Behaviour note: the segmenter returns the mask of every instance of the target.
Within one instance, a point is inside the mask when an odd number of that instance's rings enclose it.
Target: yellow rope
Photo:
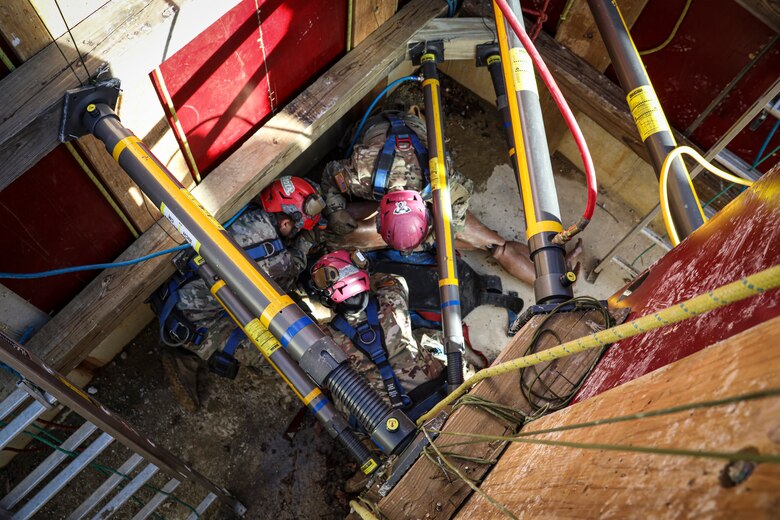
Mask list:
[[[651,54],[661,50],[664,48],[673,40],[677,33],[680,26],[685,18],[693,0],[687,0],[687,1],[681,14],[668,37],[659,45],[650,49],[643,51],[639,52],[640,56],[643,56]]]
[[[680,303],[615,327],[588,336],[573,340],[553,348],[512,360],[477,372],[426,414],[419,418],[417,422],[419,427],[468,391],[477,383],[485,379],[523,368],[575,354],[591,348],[598,348],[654,329],[673,324],[780,286],[780,265],[776,265],[765,270],[720,287]]]
[[[354,500],[350,500],[349,504],[353,511],[359,515],[361,519],[366,520],[379,520],[373,513],[363,506]]]

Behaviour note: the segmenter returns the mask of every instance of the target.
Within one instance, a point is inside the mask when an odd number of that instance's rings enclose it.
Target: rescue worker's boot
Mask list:
[[[194,412],[198,410],[200,404],[197,389],[198,373],[203,366],[199,357],[183,349],[175,349],[167,348],[161,357],[162,366],[166,377],[177,401],[181,407],[188,411]]]

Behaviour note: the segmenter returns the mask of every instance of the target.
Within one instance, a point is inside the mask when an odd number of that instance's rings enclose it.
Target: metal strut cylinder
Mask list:
[[[347,450],[360,465],[361,470],[366,474],[372,473],[379,466],[369,451],[349,428],[347,422],[321,390],[280,345],[279,341],[266,329],[208,264],[200,256],[196,256],[194,262],[197,266],[197,273],[204,281],[212,294],[227,311],[231,317],[303,403],[307,406],[316,419],[320,421],[330,436],[339,440]]]
[[[434,221],[439,281],[439,295],[447,361],[447,376],[448,391],[452,391],[463,383],[463,362],[464,342],[458,278],[452,224],[452,208],[448,180],[447,164],[445,158],[442,105],[437,67],[437,63],[443,61],[443,41],[430,41],[419,44],[412,49],[411,54],[414,63],[421,65],[428,147],[430,182],[432,192]]]
[[[344,353],[240,247],[214,217],[187,191],[152,153],[144,143],[123,126],[110,105],[112,93],[100,86],[90,86],[66,92],[61,138],[67,139],[90,133],[102,141],[109,152],[195,250],[227,284],[262,327],[247,327],[250,333],[267,329],[277,338],[282,346],[316,384],[329,389],[357,418],[376,444],[388,454],[400,449],[415,430],[415,425],[402,411],[393,409],[369,386],[366,380],[352,369]]]
[[[665,158],[677,145],[666,118],[642,61],[616,3],[608,0],[588,0],[588,4],[609,54],[618,79],[627,96],[627,102],[641,138],[647,149],[657,176],[660,175]],[[681,239],[688,235],[704,223],[704,215],[687,169],[682,159],[678,158],[671,163],[668,181],[669,199],[672,219]]]
[[[564,247],[553,243],[554,236],[563,230],[535,76],[532,61],[519,40],[505,22],[502,12],[494,2],[494,9],[499,46],[499,55],[493,54],[485,57],[485,63],[489,68],[497,98],[497,105],[504,123],[511,162],[517,176],[522,199],[528,244],[536,275],[534,286],[536,304],[553,303],[568,301],[573,296],[570,273],[566,265]],[[521,21],[522,17],[520,2],[510,0],[508,4]]]

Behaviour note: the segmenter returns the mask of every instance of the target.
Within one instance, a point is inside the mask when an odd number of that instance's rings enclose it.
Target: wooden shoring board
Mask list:
[[[414,0],[351,52],[337,63],[260,129],[192,191],[194,196],[221,221],[234,214],[334,124],[379,81],[387,76],[404,58],[407,41],[420,27],[443,11],[443,5],[431,4],[424,0]],[[114,328],[127,314],[143,302],[174,271],[169,257],[160,257],[126,268],[104,271],[29,341],[28,346],[58,371],[66,373],[77,366]],[[166,221],[160,225],[153,226],[117,259],[124,261],[177,245],[167,233],[181,240]],[[6,392],[14,386],[5,383]]]
[[[24,62],[49,44],[51,40],[45,26],[38,16],[35,9],[28,0],[3,0],[0,4],[0,35],[13,50],[18,59]]]
[[[208,0],[179,0],[175,6],[167,0],[111,0],[71,29],[91,76],[105,63],[111,70],[102,77],[113,76],[120,78],[125,85],[131,85],[149,72],[167,57],[177,51],[236,4],[238,0],[215,2]],[[4,166],[0,172],[0,189],[4,188],[57,145],[64,93],[88,79],[69,34],[65,34],[38,52],[0,82],[0,90],[3,94],[3,102],[0,106],[0,163]]]
[[[447,477],[440,468],[423,456],[411,468],[391,492],[377,504],[382,516],[391,520],[408,518],[445,519],[451,517],[472,491],[465,483],[456,477]],[[470,394],[519,409],[527,413],[530,408],[520,389],[518,372],[514,371],[504,375],[488,379],[476,385]],[[463,407],[456,410],[448,419],[442,431],[479,433],[493,435],[507,435],[511,430],[505,424],[483,411],[469,407]],[[563,342],[593,333],[590,322],[602,323],[601,314],[597,311],[561,313],[551,317],[544,327],[555,331]],[[534,333],[545,316],[536,316],[518,332],[494,362],[498,363],[517,358],[524,354]],[[578,379],[591,364],[598,352],[592,351],[565,358],[557,367],[558,371],[570,379]],[[446,448],[446,451],[486,459],[496,459],[506,447],[503,442],[486,442],[467,446]],[[490,470],[490,466],[454,460],[450,458],[450,462],[471,479],[479,480]],[[538,349],[550,348],[559,344],[551,334],[543,334],[538,343]],[[438,445],[452,443],[453,437],[442,435],[434,442]]]
[[[515,514],[527,518],[690,518],[776,518],[780,507],[780,464],[759,464],[745,482],[725,488],[720,479],[729,461],[678,456],[592,450],[525,444],[512,444],[480,488]],[[775,318],[640,378],[529,424],[524,431],[530,431],[666,408],[683,404],[725,398],[780,386],[780,318]],[[780,397],[761,399],[633,421],[542,435],[542,439],[587,443],[617,444],[731,452],[752,448],[763,454],[780,454]],[[479,496],[474,495],[455,518],[461,519],[503,517],[502,513]]]

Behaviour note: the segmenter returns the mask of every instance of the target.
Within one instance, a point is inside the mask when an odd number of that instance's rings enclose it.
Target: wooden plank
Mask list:
[[[516,514],[541,518],[603,518],[680,518],[685,517],[776,518],[780,501],[780,465],[759,464],[745,482],[726,488],[720,480],[728,461],[675,456],[591,450],[524,444],[512,444],[480,488]],[[729,397],[780,386],[780,318],[775,318],[688,357],[600,395],[529,424],[525,431],[530,431],[660,409],[683,404]],[[539,438],[575,442],[650,446],[731,452],[750,448],[764,454],[777,454],[780,442],[780,399],[774,397],[713,408],[544,435]],[[501,514],[475,494],[455,518],[485,518]]]
[[[287,167],[312,143],[325,133],[360,99],[403,60],[407,41],[420,27],[443,11],[443,6],[422,0],[413,0],[356,49],[343,58],[251,137],[234,153],[193,190],[193,194],[211,212],[221,219],[233,214]],[[174,270],[168,258],[160,257],[125,269],[104,271],[27,343],[33,350],[56,369],[66,372],[78,365],[96,345],[112,331],[115,323],[145,300]],[[174,241],[158,226],[153,226],[122,254],[120,259],[134,258],[175,245]],[[165,222],[166,229],[173,234]]]
[[[463,481],[445,476],[441,469],[425,457],[421,457],[410,469],[396,487],[377,504],[384,517],[391,519],[404,518],[422,518],[439,519],[450,518],[471,493],[470,489]],[[518,385],[518,373],[512,373],[480,382],[469,394],[517,408],[527,413],[530,408]],[[472,432],[493,435],[505,435],[510,433],[510,428],[487,413],[470,407],[457,409],[448,419],[442,431]],[[589,325],[590,320],[601,321],[599,312],[561,313],[550,318],[544,328],[554,330],[563,341],[576,338],[593,332]],[[545,316],[536,316],[512,340],[494,362],[498,363],[522,356],[526,351],[533,335]],[[486,442],[478,444],[446,448],[447,452],[494,460],[503,450],[505,443]],[[590,367],[593,357],[575,357],[567,358],[557,369],[572,379],[581,377],[583,367]],[[449,461],[470,478],[479,481],[489,470],[490,466],[454,460],[450,457]],[[552,334],[543,334],[538,343],[539,349],[550,348],[558,343]],[[452,437],[443,435],[435,441],[437,445],[452,443]]]
[[[393,16],[397,9],[398,5],[398,0],[352,0],[352,23],[351,34],[352,38],[351,42],[351,48],[353,48],[362,42],[372,33]]]
[[[587,2],[582,1],[572,3],[567,17],[559,25],[554,39],[562,44],[597,70],[604,73],[611,61]],[[632,27],[649,0],[621,0],[619,6],[621,14],[627,26]]]
[[[130,83],[145,75],[168,56],[180,48],[234,6],[238,0],[215,2],[204,0],[182,0],[175,8],[166,0],[112,0],[74,27],[72,31],[91,75],[103,64],[110,64],[110,74]],[[56,146],[63,95],[66,89],[76,87],[86,76],[70,37],[66,35],[57,39],[57,45],[49,45],[0,82],[3,101],[0,105],[0,163],[5,166],[0,174],[0,190],[6,186]]]
[[[85,19],[109,1],[107,0],[55,0],[29,0],[43,22],[55,38],[62,36],[68,31],[65,24],[66,21],[69,27],[73,27]],[[65,19],[65,23],[60,12],[60,8]]]
[[[736,2],[776,32],[780,32],[780,4],[775,0],[736,0]]]
[[[0,4],[0,34],[16,55],[21,61],[25,61],[47,46],[51,41],[45,26],[28,0],[3,0]]]
[[[136,229],[142,232],[150,228],[161,215],[153,204],[145,198],[139,187],[135,184],[118,164],[106,152],[105,145],[89,134],[77,140],[77,147],[81,153],[94,168],[95,172],[120,206]]]
[[[430,21],[426,26],[415,34],[410,43],[422,42],[432,40],[443,40],[445,47],[444,56],[446,61],[461,60],[475,60],[475,47],[479,44],[492,42],[494,38],[494,22],[490,20],[483,20],[479,18],[439,18]],[[411,59],[408,55],[406,59]]]

